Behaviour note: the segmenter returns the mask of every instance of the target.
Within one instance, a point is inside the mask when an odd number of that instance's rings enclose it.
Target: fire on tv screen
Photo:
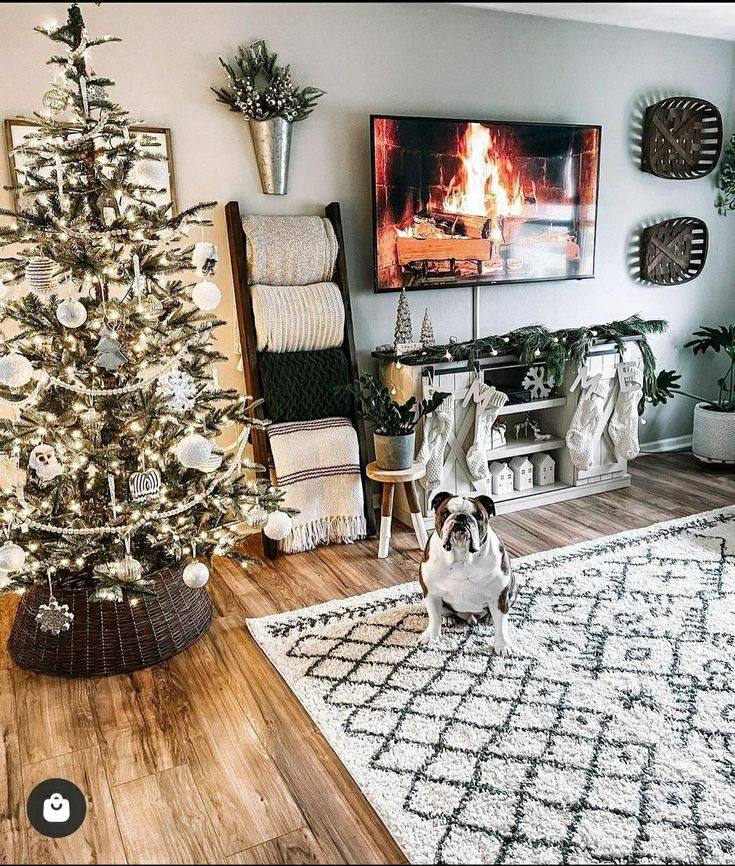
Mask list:
[[[586,278],[593,277],[601,131],[600,126],[586,126],[453,120],[407,117],[375,116],[371,118],[376,291]]]

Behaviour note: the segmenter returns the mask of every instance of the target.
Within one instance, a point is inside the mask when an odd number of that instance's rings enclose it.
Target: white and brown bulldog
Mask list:
[[[489,524],[491,516],[496,515],[493,501],[489,496],[461,497],[443,491],[434,497],[431,504],[435,512],[435,531],[427,543],[419,571],[419,578],[430,623],[419,639],[419,643],[427,644],[440,637],[443,619],[458,618],[470,623],[480,622],[492,617],[495,629],[494,649],[497,654],[505,656],[512,654],[512,644],[508,629],[508,614],[518,592],[506,549]]]

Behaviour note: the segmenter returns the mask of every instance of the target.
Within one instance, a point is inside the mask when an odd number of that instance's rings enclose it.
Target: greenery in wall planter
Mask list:
[[[286,194],[290,156],[292,124],[305,119],[310,115],[325,92],[318,88],[310,86],[300,88],[293,83],[289,66],[278,66],[276,54],[268,51],[265,41],[260,40],[239,48],[231,64],[219,58],[228,80],[227,87],[211,88],[219,101],[229,106],[230,110],[242,113],[249,123],[255,151],[263,192],[271,194]]]
[[[720,215],[727,215],[728,211],[735,210],[735,133],[730,139],[729,143],[726,149],[720,166],[717,183],[718,192],[715,203]]]
[[[673,390],[698,401],[695,407],[692,450],[697,457],[706,462],[726,463],[735,462],[735,325],[729,324],[716,327],[701,326],[693,335],[694,339],[685,344],[686,348],[691,348],[695,356],[711,350],[716,353],[724,352],[728,360],[728,365],[724,375],[716,380],[718,395],[716,399],[712,400],[681,390],[675,383]]]
[[[376,460],[380,468],[386,470],[400,470],[410,468],[413,462],[415,447],[415,429],[420,420],[435,411],[450,394],[443,392],[436,392],[429,398],[419,402],[414,395],[401,404],[392,399],[389,390],[375,375],[368,373],[363,375],[351,385],[344,386],[356,399],[365,419],[375,426],[374,436]]]

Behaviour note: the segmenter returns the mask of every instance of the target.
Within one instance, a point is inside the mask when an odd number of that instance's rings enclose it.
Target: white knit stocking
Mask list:
[[[431,501],[432,495],[442,486],[444,473],[444,455],[449,436],[454,424],[455,408],[454,399],[450,394],[435,411],[425,418],[424,424],[422,445],[416,458],[417,462],[426,464],[426,475],[419,481],[427,491],[428,500]],[[429,391],[426,396],[431,396]]]
[[[626,384],[622,385],[608,427],[608,432],[613,443],[616,456],[621,460],[632,460],[639,454],[640,450],[638,435],[638,413],[637,408],[642,395],[643,372],[640,368],[632,370],[628,368],[626,372]]]
[[[487,453],[490,432],[501,409],[508,402],[508,395],[490,386],[485,386],[484,390],[480,392],[480,400],[477,404],[476,411],[475,435],[474,440],[467,453],[466,460],[470,474],[475,482],[487,482],[490,477]]]
[[[595,435],[600,423],[610,386],[609,381],[605,380],[600,381],[583,390],[566,436],[566,442],[573,465],[579,469],[587,469],[592,464]]]

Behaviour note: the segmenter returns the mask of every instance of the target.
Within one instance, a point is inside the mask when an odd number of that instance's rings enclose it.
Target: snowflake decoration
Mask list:
[[[197,389],[194,378],[188,373],[178,370],[174,370],[159,377],[157,387],[157,394],[168,400],[170,410],[178,414],[182,414],[192,409],[196,403]]]
[[[522,383],[522,387],[528,391],[533,399],[544,399],[550,395],[555,383],[554,378],[547,376],[545,367],[530,367]]]
[[[35,618],[42,632],[49,632],[56,636],[61,632],[69,629],[74,618],[74,614],[69,612],[69,608],[66,604],[60,605],[52,595],[47,604],[39,606],[39,611]]]

